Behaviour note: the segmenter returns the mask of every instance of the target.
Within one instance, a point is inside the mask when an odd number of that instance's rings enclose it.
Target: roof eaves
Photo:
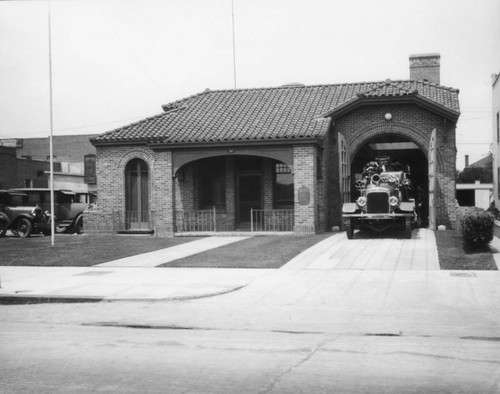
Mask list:
[[[457,121],[460,115],[460,111],[456,111],[450,108],[421,95],[415,96],[415,101],[419,104],[428,109],[441,115],[445,116],[445,117],[454,121]]]
[[[271,144],[277,145],[302,144],[320,144],[321,138],[323,136],[302,136],[298,137],[277,138],[259,139],[245,139],[231,140],[209,141],[162,141],[152,142],[147,145],[153,150],[172,149],[207,147],[230,146],[238,146],[242,145],[247,146],[257,146],[264,145],[268,146]]]
[[[358,105],[361,100],[361,97],[357,96],[351,99],[332,109],[324,113],[319,115],[320,118],[326,118],[333,117],[333,115],[338,116],[339,116],[346,113],[350,111]]]
[[[460,111],[456,111],[450,108],[421,95],[416,91],[412,91],[411,93],[398,95],[366,96],[362,93],[357,95],[357,97],[346,102],[319,116],[326,117],[337,118],[351,111],[360,105],[373,104],[381,104],[398,102],[402,104],[415,102],[432,111],[440,114],[454,121],[456,121],[460,115]]]

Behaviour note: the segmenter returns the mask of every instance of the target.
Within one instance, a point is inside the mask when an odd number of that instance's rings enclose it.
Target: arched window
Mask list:
[[[147,164],[142,159],[132,159],[127,165],[125,171],[125,188],[126,202],[127,220],[132,228],[135,226],[131,223],[144,223],[149,221],[149,182],[148,177],[149,177]]]

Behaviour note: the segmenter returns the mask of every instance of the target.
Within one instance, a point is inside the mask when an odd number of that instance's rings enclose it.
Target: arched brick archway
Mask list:
[[[136,159],[140,159],[144,160],[147,164],[150,170],[152,171],[154,162],[153,156],[149,150],[145,149],[136,148],[129,151],[121,157],[118,163],[118,168],[122,171],[124,171],[126,166],[131,160]]]
[[[421,150],[428,159],[428,153],[431,131],[426,132],[411,124],[403,122],[389,121],[384,121],[378,123],[372,124],[362,128],[353,133],[349,136],[346,136],[347,143],[350,157],[353,159],[360,149],[367,143],[377,137],[394,134],[402,136],[415,143]],[[437,154],[437,167],[438,171],[444,167],[443,160],[438,149]]]

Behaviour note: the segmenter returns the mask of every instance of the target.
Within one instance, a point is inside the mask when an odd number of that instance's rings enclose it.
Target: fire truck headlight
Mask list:
[[[397,205],[399,201],[397,197],[393,196],[392,195],[389,199],[389,203],[391,207],[397,206]]]
[[[366,198],[361,196],[361,197],[358,198],[356,202],[357,202],[358,206],[363,207],[366,205]]]

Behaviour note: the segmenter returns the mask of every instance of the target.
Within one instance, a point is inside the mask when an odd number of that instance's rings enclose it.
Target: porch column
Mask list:
[[[226,156],[225,161],[225,197],[226,211],[224,217],[222,218],[224,221],[224,229],[232,231],[235,229],[236,213],[236,209],[235,205],[236,201],[235,180],[235,156]]]
[[[316,233],[318,226],[318,220],[317,207],[318,203],[317,180],[317,147],[312,146],[298,146],[293,148],[294,178],[294,216],[295,220],[294,227],[294,232],[299,233]]]
[[[266,210],[272,210],[274,201],[274,194],[273,171],[273,162],[267,158],[263,158],[263,170],[264,168],[263,177],[263,208]]]
[[[174,232],[174,218],[175,196],[172,159],[172,151],[156,152],[156,157],[154,171],[151,178],[151,208],[153,215],[155,235],[161,237],[166,237],[173,236]]]

